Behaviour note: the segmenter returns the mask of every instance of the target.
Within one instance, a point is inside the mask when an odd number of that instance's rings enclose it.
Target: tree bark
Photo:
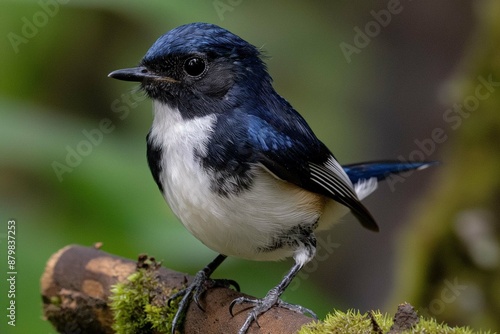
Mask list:
[[[110,306],[111,287],[117,283],[126,281],[128,277],[137,270],[137,262],[103,252],[96,247],[92,248],[75,245],[69,245],[60,250],[49,259],[41,279],[41,287],[44,315],[60,333],[112,333],[113,316]],[[234,318],[229,313],[229,303],[243,294],[227,288],[214,288],[207,291],[202,297],[200,302],[205,310],[201,310],[195,303],[191,303],[184,322],[184,333],[236,333],[243,323],[251,305],[236,305]],[[313,321],[308,317],[282,308],[274,307],[258,318],[258,325],[254,323],[248,333],[295,333],[303,324]],[[192,278],[183,274],[162,267],[154,269],[161,284],[168,289],[182,289]],[[153,296],[166,301],[169,296]]]

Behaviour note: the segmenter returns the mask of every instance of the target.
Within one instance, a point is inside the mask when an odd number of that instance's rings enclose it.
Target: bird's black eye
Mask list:
[[[199,76],[205,72],[206,68],[206,63],[205,59],[198,57],[194,57],[187,59],[184,64],[184,71],[189,75],[195,77]]]

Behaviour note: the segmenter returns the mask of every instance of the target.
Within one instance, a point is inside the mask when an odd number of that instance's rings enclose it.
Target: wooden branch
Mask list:
[[[103,252],[96,247],[92,248],[75,245],[70,245],[60,250],[49,259],[41,280],[41,290],[45,317],[49,320],[60,333],[112,333],[113,316],[110,306],[111,287],[120,282],[125,282],[130,275],[137,271],[137,262]],[[200,300],[205,311],[200,310],[193,302],[189,307],[184,324],[184,333],[236,333],[244,321],[250,305],[235,306],[235,317],[229,315],[229,305],[234,298],[244,295],[233,290],[224,288],[214,288],[207,291]],[[308,317],[285,309],[274,307],[265,314],[259,317],[258,323],[260,328],[254,323],[248,333],[295,333],[303,324],[313,321]],[[192,278],[188,276],[162,267],[156,268],[155,277],[167,290],[183,288]],[[158,300],[167,301],[168,296],[163,296],[161,291],[156,291],[160,296],[150,296]]]

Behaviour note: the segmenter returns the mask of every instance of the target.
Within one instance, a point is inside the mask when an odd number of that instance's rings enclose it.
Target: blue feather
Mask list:
[[[369,162],[346,165],[342,166],[353,184],[354,184],[361,180],[376,177],[378,181],[383,180],[392,174],[397,174],[416,169],[420,170],[438,163],[437,161],[419,162],[384,161],[378,161],[374,162]]]

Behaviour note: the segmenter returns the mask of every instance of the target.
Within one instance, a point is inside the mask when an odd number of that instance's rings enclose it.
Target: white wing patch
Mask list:
[[[352,197],[357,198],[354,188],[350,180],[340,164],[332,157],[322,166],[317,164],[309,163],[311,180],[315,182],[333,194],[338,194],[344,197]]]
[[[334,171],[337,175],[341,177],[346,184],[352,185],[352,184],[348,176],[341,165],[337,162],[333,156],[330,156],[330,157],[325,164],[325,166]]]
[[[373,178],[359,180],[354,186],[355,191],[359,199],[359,200],[363,200],[365,198],[377,189],[378,183],[377,178],[373,177]]]

